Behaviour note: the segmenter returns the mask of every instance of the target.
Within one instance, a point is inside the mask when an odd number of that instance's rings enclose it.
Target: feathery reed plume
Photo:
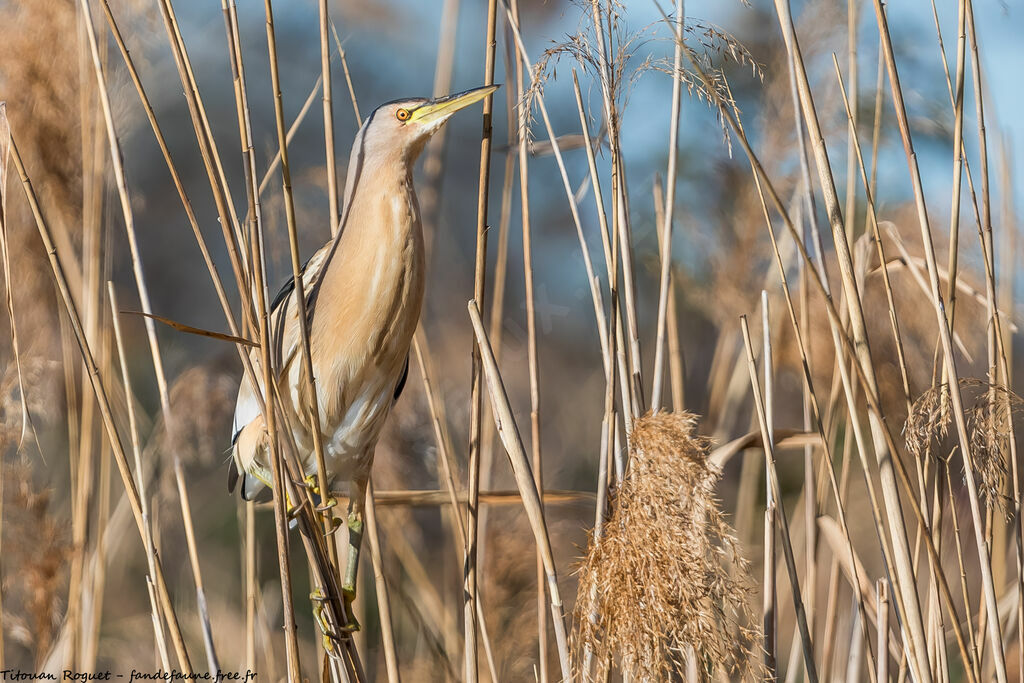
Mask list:
[[[690,651],[701,669],[740,675],[751,671],[758,634],[748,625],[756,623],[750,601],[753,585],[748,576],[748,563],[739,553],[737,540],[719,510],[714,489],[721,472],[708,462],[710,440],[695,434],[697,417],[689,413],[661,413],[638,418],[632,435],[629,469],[610,503],[610,514],[599,543],[592,542],[580,572],[576,613],[578,646],[592,648],[601,671],[614,665],[640,679],[662,680],[681,669]]]
[[[979,484],[979,493],[986,505],[994,505],[1005,513],[1008,509],[1003,487],[1007,472],[1006,457],[1009,436],[1013,428],[1013,414],[1024,407],[1024,400],[1007,387],[972,378],[961,378],[959,382],[964,398],[964,416]],[[953,417],[948,384],[943,383],[928,390],[915,400],[905,425],[904,433],[908,450],[919,459],[929,452],[929,446],[939,446],[930,450],[932,456],[944,459],[951,456],[956,444],[946,443]]]
[[[53,511],[52,499],[54,491],[49,488],[39,488],[33,479],[31,466],[24,459],[6,463],[3,481],[5,505],[4,533],[5,563],[11,568],[6,573],[3,589],[8,622],[6,628],[13,642],[31,652],[36,665],[43,661],[55,639],[65,607],[63,588],[67,580],[67,563],[71,550],[70,536],[60,518]],[[13,648],[16,661],[20,660],[19,648]]]

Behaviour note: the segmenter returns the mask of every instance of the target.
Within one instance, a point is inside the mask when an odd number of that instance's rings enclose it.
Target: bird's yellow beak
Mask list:
[[[427,124],[446,119],[457,111],[477,102],[490,95],[498,89],[501,85],[492,85],[471,89],[466,91],[437,98],[426,103],[411,111],[411,115],[408,122]]]

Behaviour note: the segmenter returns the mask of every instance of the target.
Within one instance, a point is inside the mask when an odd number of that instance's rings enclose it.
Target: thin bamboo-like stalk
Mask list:
[[[356,120],[361,123],[361,117],[357,99],[355,95],[353,82],[351,76],[347,61],[347,57],[337,33],[337,30],[332,19],[331,24],[332,34],[339,54],[351,102]]]
[[[603,363],[606,376],[606,399],[604,423],[602,430],[602,452],[606,452],[609,463],[614,459],[621,475],[621,456],[612,452],[613,441],[611,434],[615,424],[614,415],[615,370],[617,366],[623,406],[631,406],[629,374],[625,345],[618,343],[622,336],[622,316],[618,301],[619,296],[618,273],[618,233],[613,233],[609,226],[602,190],[596,163],[596,157],[576,72],[573,68],[574,91],[588,163],[590,180],[593,191],[604,252],[606,271],[609,283],[610,311],[606,322],[607,328],[608,348],[604,349]],[[626,424],[631,425],[631,409],[626,409],[623,416],[627,420]]]
[[[255,520],[255,504],[251,501],[245,501],[243,506],[244,514],[243,549],[243,569],[245,622],[246,626],[244,660],[247,671],[256,671],[256,653],[257,583]]]
[[[858,107],[859,103],[858,28],[859,21],[858,0],[847,0],[847,68],[848,72],[851,107],[853,114],[853,120],[847,136],[847,156],[845,206],[844,213],[848,227],[848,233],[852,234],[856,216],[856,177],[855,172],[856,160],[853,148],[855,143],[859,121]]]
[[[506,289],[508,274],[509,230],[511,220],[513,188],[517,174],[515,168],[518,157],[510,152],[516,147],[517,126],[507,125],[508,154],[506,152],[502,180],[501,203],[491,297],[489,332],[496,355],[500,359],[503,351]],[[481,488],[489,488],[492,484],[492,476],[495,447],[495,428],[492,420],[486,419],[482,425],[481,448]],[[478,565],[486,570],[488,508],[480,509],[479,535],[483,540],[478,552]],[[511,42],[508,38],[506,29],[504,60],[505,74],[514,73]],[[514,103],[523,100],[518,88],[516,97],[506,97],[506,121],[514,121]],[[528,214],[523,214],[523,222],[528,221]]]
[[[454,466],[451,455],[451,441],[441,399],[435,395],[434,386],[430,378],[430,358],[422,327],[420,325],[414,338],[413,348],[421,374],[439,456],[440,468],[443,472],[447,502],[451,510],[452,525],[457,555],[461,560],[466,557],[467,536],[466,523],[462,515],[462,501],[468,502],[469,498],[468,492],[461,496],[456,492]],[[476,601],[476,615],[480,639],[482,643],[492,680],[498,681],[491,642],[483,613],[482,598]],[[487,502],[487,492],[480,492],[477,499]],[[379,503],[388,498],[385,492],[378,492]],[[439,479],[443,476],[439,471]]]
[[[465,678],[467,683],[476,683],[478,678],[477,659],[478,640],[477,635],[478,570],[477,559],[479,544],[479,505],[482,415],[483,411],[481,350],[475,339],[472,350],[472,374],[470,418],[469,463],[469,497],[466,552],[464,580]],[[487,219],[492,139],[493,94],[483,100],[482,128],[480,149],[476,233],[476,251],[474,265],[474,300],[484,301],[487,265]],[[497,0],[489,0],[487,17],[485,47],[484,86],[494,84],[497,7]]]
[[[141,512],[141,503],[114,420],[112,410],[79,315],[58,254],[14,138],[12,135],[9,150],[27,197],[31,211],[48,256],[56,285],[79,346],[83,361],[89,373],[90,381],[113,453],[141,536],[145,542],[146,534]],[[187,652],[159,559],[159,555],[155,553],[154,574],[159,600],[169,627],[180,667],[186,672],[192,671]]]
[[[90,49],[86,34],[85,17],[78,11],[80,101],[82,168],[82,277],[80,293],[81,308],[86,336],[95,349],[99,347],[99,326],[102,310],[101,250],[102,246],[105,178],[105,124],[99,110]],[[68,658],[74,668],[84,669],[89,656],[89,589],[84,585],[90,568],[86,566],[87,545],[93,532],[90,522],[90,510],[95,494],[95,462],[96,458],[95,405],[92,394],[88,389],[88,377],[81,376],[81,409],[77,470],[74,475],[77,484],[76,495],[72,502],[72,553],[68,595],[67,621],[70,627]],[[100,59],[106,61],[106,50],[102,49]],[[104,364],[102,352],[98,362]]]
[[[650,409],[656,413],[660,408],[665,369],[666,330],[668,319],[669,293],[671,285],[672,226],[674,211],[678,147],[679,118],[681,101],[681,79],[673,78],[670,133],[669,138],[669,156],[666,180],[665,206],[660,241],[662,245],[654,369]],[[673,73],[679,73],[682,63],[682,52],[684,45],[683,27],[684,23],[684,0],[676,0],[675,13]]]
[[[765,452],[768,484],[773,491],[777,508],[783,550],[790,582],[793,603],[796,614],[808,680],[813,683],[818,680],[813,654],[814,650],[803,605],[799,580],[788,525],[775,468],[775,458],[768,426],[765,407],[758,378],[746,317],[742,316],[740,320],[746,351],[747,364],[754,397],[754,402]]]
[[[1002,268],[1005,274],[1003,281],[1003,299],[999,308],[1012,311],[1014,306],[1018,252],[1017,220],[1012,189],[1013,185],[1013,168],[1009,157],[1007,137],[1003,136],[1001,148],[1001,192],[1003,200],[1002,221],[1007,228],[1005,238],[1006,247],[1003,253]],[[1021,534],[1022,530],[1019,520],[1016,525],[1011,524],[1008,533],[1012,533],[1017,573],[1015,578],[1017,601],[1018,671],[1024,671],[1024,539]],[[1018,457],[1015,440],[1010,443],[1011,449],[1010,486],[1013,504],[1013,514],[1018,521],[1022,513]],[[1007,387],[1012,386],[1012,378],[1010,370],[1013,366],[1013,331],[1004,331],[1003,338],[1005,364],[1001,381]]]
[[[82,644],[82,663],[87,670],[95,668],[99,648],[104,610],[104,596],[107,584],[107,573],[109,526],[111,511],[110,491],[111,487],[110,466],[110,448],[108,443],[101,439],[100,444],[100,461],[98,477],[96,532],[92,561],[93,567],[93,578],[90,588],[91,615]],[[100,371],[106,376],[110,376],[112,363],[111,338],[110,326],[104,324],[104,307],[98,306],[102,327],[100,343]],[[103,258],[102,264],[96,263],[102,279],[108,278],[111,270],[109,258]],[[104,231],[107,243],[104,252],[110,255],[110,231]]]
[[[328,0],[319,0],[318,6],[319,14],[319,29],[321,60],[321,78],[323,85],[323,119],[327,182],[327,191],[329,203],[329,223],[332,236],[336,233],[339,225],[340,209],[338,202],[338,188],[335,149],[332,92],[332,83],[330,63],[330,49],[328,32],[329,18]]]
[[[9,253],[7,242],[7,225],[6,206],[8,149],[9,145],[9,126],[6,114],[6,105],[0,102],[0,257],[4,274],[5,304],[8,315],[11,332],[12,351],[17,367],[19,386],[24,396],[17,327],[14,313],[13,292],[11,285],[11,271]],[[0,633],[5,632],[4,599],[0,595]],[[4,504],[3,487],[0,485],[0,529],[3,529],[4,513]],[[22,400],[22,435],[24,432],[28,414],[27,401]],[[0,668],[6,663],[3,641],[0,637]],[[4,470],[4,463],[0,459],[0,481],[6,481]],[[2,541],[0,538],[0,554],[3,550]],[[158,618],[158,611],[154,608],[154,616]]]
[[[961,194],[964,159],[966,155],[963,144],[964,105],[963,100],[964,88],[966,40],[966,0],[958,0],[958,20],[955,88],[953,92],[954,123],[953,138],[953,177],[951,197],[949,250],[948,259],[948,269],[950,276],[946,294],[948,303],[948,316],[951,329],[955,329],[954,318],[956,302],[956,289],[954,284],[958,267],[959,245],[958,241],[959,233]],[[942,60],[945,64],[944,50]]]
[[[531,456],[534,483],[542,502],[544,493],[541,439],[541,426],[540,379],[534,286],[533,251],[530,217],[528,158],[526,141],[529,122],[529,110],[521,104],[518,111],[519,116],[517,130],[521,207],[524,283],[527,325],[527,349],[530,391]],[[548,648],[544,580],[546,567],[539,546],[536,554],[538,653],[539,683],[548,683]],[[517,102],[523,103],[524,93],[523,75],[525,56],[517,51],[516,68]],[[513,0],[511,19],[518,25],[519,17],[518,2]],[[553,149],[558,156],[557,142],[552,138]]]
[[[952,348],[951,331],[943,309],[931,233],[926,210],[920,176],[907,119],[898,73],[888,29],[886,14],[879,0],[875,0],[876,17],[882,41],[897,118],[911,176],[926,259],[928,266],[931,292],[938,323],[945,363],[948,369],[949,388],[956,428],[965,465],[965,475],[971,507],[986,606],[992,618],[988,620],[989,631],[997,680],[1003,683],[1006,679],[1006,671],[999,620],[991,567],[991,562],[984,536],[971,447],[964,418],[962,398]]]
[[[367,484],[365,497],[366,527],[369,544],[377,602],[387,674],[389,683],[399,683],[400,680],[394,634],[392,626],[390,602],[386,580],[384,575],[372,481]]]
[[[177,68],[184,90],[191,118],[217,211],[222,232],[237,283],[243,292],[247,283],[245,254],[240,248],[241,242],[233,226],[230,201],[225,187],[221,184],[216,161],[216,149],[200,114],[200,101],[197,89],[193,88],[189,74],[188,57],[183,44],[176,39],[176,22],[169,0],[159,0],[159,5]],[[243,319],[255,320],[255,315],[248,306],[243,306]],[[112,17],[108,14],[108,21],[112,21]]]
[[[298,321],[308,321],[302,261],[300,254],[294,204],[292,193],[290,168],[286,137],[276,38],[271,0],[265,0],[268,51],[270,58],[270,71],[274,96],[275,115],[282,174],[284,199],[292,269],[292,280]],[[322,430],[320,419],[319,400],[310,349],[309,325],[299,324],[303,370],[300,374],[305,380],[295,393],[305,392],[306,401],[298,400],[307,406],[306,423],[312,437],[319,491],[329,490]],[[333,530],[333,514],[328,509],[322,516],[323,533],[328,534]],[[327,547],[334,571],[340,571],[336,544],[330,543]]]
[[[668,287],[667,318],[668,371],[673,410],[680,411],[685,410],[684,360],[681,345],[677,303],[675,270],[671,269]],[[652,189],[656,225],[662,225],[664,218],[664,193],[660,177],[656,174]],[[658,240],[659,256],[663,256],[665,246],[662,233],[658,231]]]
[[[574,192],[570,184],[559,144],[551,123],[543,96],[537,96],[536,101],[552,146],[552,151],[557,162],[576,231],[591,292],[602,350],[607,357],[608,342],[604,321],[603,297],[597,285],[588,246],[584,235]],[[530,77],[531,88],[536,86],[536,80],[531,63],[520,33],[518,23],[509,6],[503,0],[505,11],[526,71]]]
[[[289,242],[297,317],[301,321],[307,321],[305,289],[299,247],[294,205],[292,194],[290,169],[285,126],[272,2],[265,0],[266,33],[271,79],[274,95],[274,110],[281,164],[284,200]],[[300,335],[304,382],[297,388],[297,392],[305,392],[305,401],[299,401],[307,406],[306,423],[312,437],[319,490],[326,491],[329,487],[325,459],[318,398],[310,350],[309,327],[305,324],[299,324]],[[298,648],[294,617],[290,624],[286,619],[286,650],[289,654],[289,679],[294,675],[296,681],[300,675]],[[332,514],[328,511],[320,518],[324,534],[332,532]],[[333,572],[338,571],[337,546],[332,542],[328,547]],[[275,479],[275,497],[280,503],[282,496]],[[269,342],[269,337],[263,337],[264,346]]]
[[[616,99],[616,84],[609,54],[613,44],[612,3],[607,4],[607,32],[599,0],[591,0],[590,12],[597,46],[598,68],[601,86],[604,121],[610,147],[612,223],[612,230],[618,242],[617,254],[622,264],[622,281],[616,291],[624,300],[615,306],[625,309],[625,323],[613,316],[614,332],[618,347],[628,352],[629,369],[627,373],[629,381],[623,384],[622,390],[629,398],[623,403],[628,409],[623,412],[628,440],[633,420],[642,413],[643,394],[640,390],[641,356],[637,319],[634,274],[632,260],[632,244],[630,238],[628,203],[619,133],[619,115]],[[621,458],[616,458],[616,466],[621,476],[623,465]],[[685,46],[681,53],[689,56]]]
[[[427,144],[424,156],[423,169],[424,181],[418,195],[424,225],[428,228],[426,236],[429,254],[434,237],[437,232],[443,176],[442,171],[445,150],[446,128],[443,127],[435,133]],[[440,15],[437,56],[432,91],[433,97],[439,97],[450,92],[453,72],[457,28],[460,4],[460,0],[444,0]]]
[[[846,303],[855,342],[857,360],[873,395],[878,392],[867,336],[862,304],[855,280],[849,244],[824,141],[789,8],[789,0],[775,0],[775,5],[787,50],[794,64],[803,115],[809,131],[827,211],[832,229]],[[893,550],[896,577],[904,613],[902,622],[909,636],[906,641],[916,678],[921,683],[930,683],[931,677],[926,654],[926,641],[914,574],[911,564],[908,538],[902,517],[902,507],[892,461],[894,455],[885,443],[879,416],[869,413],[872,438],[880,475],[882,492]]]
[[[71,500],[73,501],[77,498],[79,486],[77,481],[78,463],[80,456],[80,443],[78,436],[81,432],[78,410],[78,391],[75,380],[76,356],[72,341],[73,331],[66,315],[58,315],[61,343],[61,351],[65,400],[65,411],[68,416],[67,422],[69,477]],[[73,663],[74,654],[73,649],[74,627],[76,616],[71,610],[75,603],[70,594],[74,587],[73,581],[81,581],[80,575],[72,573],[69,577],[69,593],[67,621],[71,624],[69,638],[72,642],[72,647],[68,647],[63,659],[64,664]],[[10,147],[10,135],[8,130],[7,151]],[[89,387],[82,387],[83,393]],[[4,157],[10,157],[7,152]]]
[[[623,458],[616,448],[616,436],[618,432],[618,419],[615,407],[616,369],[619,377],[625,416],[629,415],[631,402],[628,387],[628,366],[625,355],[624,345],[618,343],[622,326],[621,314],[618,304],[618,235],[610,232],[594,151],[576,70],[573,70],[574,91],[588,163],[590,179],[598,215],[609,285],[610,310],[606,324],[609,344],[603,357],[605,376],[605,397],[601,434],[601,444],[598,455],[597,501],[595,506],[594,543],[600,543],[612,479],[613,462],[621,463]],[[593,660],[593,650],[588,644],[584,652],[582,671],[584,677],[590,676]],[[592,622],[598,618],[595,610],[588,617]],[[620,475],[624,468],[617,464]]]
[[[461,492],[451,495],[448,489],[426,490],[416,490],[396,489],[396,490],[377,490],[375,499],[377,507],[432,506],[451,506],[454,500],[457,507],[462,507],[468,499],[468,492]],[[572,505],[591,506],[596,498],[594,492],[556,489],[546,489],[543,494],[542,498],[545,505]],[[521,505],[521,496],[518,490],[481,490],[479,495],[481,503],[491,506]],[[347,493],[340,491],[332,491],[331,495],[341,502],[348,501]]]
[[[889,609],[888,585],[885,581],[880,579],[876,585],[877,605],[876,609],[877,615],[876,627],[877,637],[877,672],[876,679],[881,683],[885,683],[889,680],[888,675]]]
[[[93,60],[93,66],[106,129],[106,135],[129,245],[134,277],[142,308],[146,314],[153,315],[148,290],[143,272],[128,187],[123,164],[123,158],[115,127],[95,29],[87,0],[81,0],[84,23]],[[187,492],[184,484],[180,458],[175,453],[174,466],[187,544],[196,590],[197,603],[204,639],[208,664],[211,670],[219,670],[199,564]],[[172,418],[162,358],[156,337],[155,324],[151,317],[146,317],[145,324],[158,387],[165,430],[172,429]]]
[[[533,478],[531,470],[496,362],[494,358],[476,302],[472,300],[468,303],[468,310],[481,356],[483,372],[487,380],[487,388],[497,429],[508,455],[538,549],[542,556],[546,575],[556,643],[563,681],[574,681],[568,653],[568,645],[565,622],[556,569],[545,520],[543,504]]]
[[[982,210],[978,228],[985,271],[988,317],[989,381],[994,384],[1002,380],[1007,387],[1011,384],[1011,365],[1008,360],[1013,345],[1006,345],[997,308],[997,290],[989,183],[988,154],[984,106],[984,91],[978,47],[978,40],[972,1],[967,0],[967,28],[970,37],[973,92],[975,101],[982,191]],[[1010,470],[1014,478],[1013,497],[1015,508],[1020,511],[1020,494],[1017,486],[1018,458],[1016,435],[1011,424],[1007,434],[1011,464]],[[1012,415],[1009,397],[1004,394],[1000,398],[991,387],[987,397],[995,413],[995,402],[1000,402],[1007,415]],[[1017,602],[1017,615],[1024,615],[1024,595],[1018,589]],[[1000,558],[1006,553],[1000,553],[1001,548],[997,545],[993,550],[993,557]],[[1018,571],[1017,589],[1024,585],[1024,579]],[[991,621],[999,621],[999,616],[989,608]],[[994,540],[990,532],[986,540],[991,547]],[[990,522],[994,512],[991,505],[988,510]],[[1018,570],[1021,566],[1021,555],[1018,549]],[[993,647],[1003,648],[1003,643],[993,643]],[[1011,225],[1007,233],[1012,235],[1015,227]],[[1002,581],[995,578],[994,583],[1002,585]],[[1019,641],[1018,651],[1023,645]],[[977,217],[977,207],[975,202],[975,213]]]
[[[763,590],[762,629],[764,640],[763,662],[765,671],[765,680],[772,681],[777,679],[777,607],[775,529],[776,508],[774,502],[769,502],[765,511],[764,520],[763,569]]]
[[[135,481],[139,494],[140,507],[145,535],[144,544],[149,575],[147,582],[150,586],[151,609],[157,646],[162,660],[166,661],[167,657],[166,643],[160,616],[160,611],[151,584],[155,571],[155,555],[149,517],[149,504],[146,492],[137,422],[133,396],[118,312],[119,308],[113,284],[107,281],[107,289],[112,315],[112,323],[121,375],[127,398],[126,402],[129,424],[129,430],[135,469]]]

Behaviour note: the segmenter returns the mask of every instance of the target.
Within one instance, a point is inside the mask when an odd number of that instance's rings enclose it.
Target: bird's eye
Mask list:
[[[410,119],[411,114],[409,110],[403,108],[396,111],[396,116],[399,121],[406,121]]]

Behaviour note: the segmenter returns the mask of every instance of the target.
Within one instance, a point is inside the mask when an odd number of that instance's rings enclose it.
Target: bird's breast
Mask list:
[[[405,363],[420,314],[424,283],[424,249],[415,196],[404,191],[377,198],[374,202],[354,203],[342,240],[321,284],[312,321],[313,355],[321,419],[329,454],[341,459],[361,458],[375,443],[392,403],[393,393]]]

